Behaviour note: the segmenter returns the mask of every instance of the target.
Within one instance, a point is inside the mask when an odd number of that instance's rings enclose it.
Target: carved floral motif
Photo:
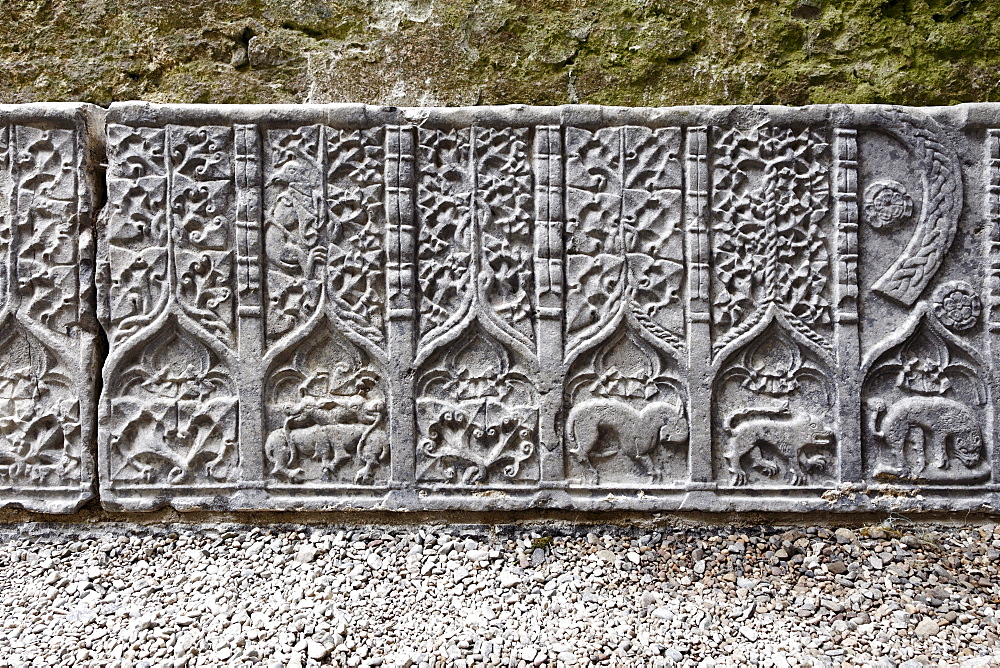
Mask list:
[[[911,220],[913,209],[913,201],[903,185],[892,179],[874,181],[864,191],[863,219],[874,229],[893,228],[905,224]]]
[[[537,479],[537,464],[533,464],[537,435],[537,394],[533,383],[516,358],[493,338],[482,332],[475,332],[462,343],[442,351],[433,360],[432,370],[424,373],[417,387],[417,415],[423,436],[418,444],[418,479],[465,483],[512,482]]]
[[[748,131],[736,128],[720,129],[715,143],[713,196],[714,280],[713,317],[717,328],[716,351],[749,330],[766,308],[772,305],[785,313],[788,324],[829,350],[829,341],[819,332],[828,333],[832,318],[829,285],[831,272],[829,242],[823,226],[827,219],[830,198],[827,159],[828,145],[821,129],[809,128],[796,132],[790,129],[767,126]]]

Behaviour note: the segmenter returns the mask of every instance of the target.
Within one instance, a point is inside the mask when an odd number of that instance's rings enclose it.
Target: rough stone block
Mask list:
[[[0,105],[0,343],[0,506],[17,506],[44,512],[66,512],[77,508],[93,495],[97,381],[97,322],[94,316],[94,268],[93,215],[99,196],[95,189],[102,149],[103,111],[84,104],[34,104],[30,105]]]
[[[243,107],[161,106],[131,103],[113,106],[108,115],[108,206],[100,231],[100,314],[110,342],[100,414],[100,475],[103,502],[112,508],[261,508],[692,510],[829,510],[987,508],[996,502],[996,359],[1000,326],[1000,108],[989,105],[926,109],[868,107],[626,109],[577,106],[404,109],[359,106]]]

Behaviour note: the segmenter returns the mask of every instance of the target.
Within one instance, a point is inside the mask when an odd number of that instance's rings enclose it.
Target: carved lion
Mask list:
[[[765,450],[776,453],[784,460],[790,482],[796,486],[807,483],[807,473],[825,470],[827,463],[826,457],[819,453],[806,456],[807,449],[832,445],[834,441],[834,432],[823,424],[822,420],[806,413],[794,414],[786,406],[779,408],[751,409],[736,412],[727,419],[725,429],[728,436],[724,451],[724,456],[735,487],[745,485],[747,481],[747,473],[742,461],[744,457],[756,448],[759,455],[754,467],[766,475],[773,476],[781,470],[778,462],[766,458]],[[804,456],[805,468],[801,460]]]

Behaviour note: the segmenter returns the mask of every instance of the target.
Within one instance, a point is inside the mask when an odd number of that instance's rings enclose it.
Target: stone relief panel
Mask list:
[[[995,494],[997,357],[1000,353],[1000,107],[983,105],[957,111],[878,107],[623,109],[589,107],[413,109],[363,107],[177,107],[128,103],[110,109],[107,128],[107,202],[99,227],[98,310],[108,338],[98,442],[102,500],[112,508],[357,509],[804,510],[886,509],[893,503],[970,508]],[[10,452],[30,452],[19,429],[40,436],[39,453],[83,441],[84,405],[38,398],[70,396],[80,388],[65,352],[65,338],[86,337],[86,316],[66,305],[88,290],[71,230],[62,177],[80,171],[46,152],[63,140],[0,126],[1,163],[0,248],[12,259],[0,271],[0,317],[9,318],[0,354],[13,371],[0,392],[9,411]],[[35,177],[15,140],[34,147],[46,177]],[[14,456],[0,459],[0,470],[28,471]],[[16,189],[27,182],[44,197],[17,199]],[[31,454],[51,471],[56,459]]]
[[[876,127],[858,130],[859,245],[865,261],[861,264],[862,440],[865,478],[876,482],[914,484],[967,484],[988,481],[992,470],[993,418],[989,365],[981,352],[991,348],[983,335],[981,288],[984,272],[981,242],[974,243],[963,226],[963,171],[949,137],[941,126],[920,114],[884,109]]]
[[[712,128],[711,168],[714,177],[711,203],[713,364],[713,432],[716,474],[724,485],[829,485],[837,478],[837,426],[833,323],[832,282],[834,259],[827,128],[811,126],[800,129],[763,125],[755,129]]]
[[[91,305],[94,258],[92,215],[98,202],[96,165],[100,148],[100,111],[87,105],[53,104],[45,105],[0,106],[0,284],[0,506],[11,504],[48,513],[74,510],[93,495],[93,450],[97,363],[96,339],[97,327]]]
[[[682,213],[681,129],[622,126],[593,131],[572,127],[566,129],[566,362],[565,431],[568,473],[585,484],[668,484],[686,479],[688,437],[687,392],[684,380],[685,332],[683,296],[684,263]]]
[[[389,457],[385,351],[385,292],[384,133],[380,130],[345,130],[316,125],[298,128],[268,130],[264,177],[264,241],[267,305],[268,370],[265,389],[265,472],[274,483],[371,483],[385,478]]]
[[[419,129],[418,138],[416,199],[418,216],[417,275],[420,288],[416,389],[417,441],[416,472],[417,480],[453,483],[525,484],[539,479],[538,431],[539,423],[533,266],[533,182],[529,157],[531,138],[528,129],[474,127],[450,129]]]
[[[111,124],[108,129],[108,205],[103,213],[101,247],[105,254],[101,278],[108,295],[102,315],[112,348],[104,367],[106,389],[101,406],[102,443],[101,464],[104,485],[198,486],[232,482],[238,475],[239,458],[238,389],[235,377],[236,343],[234,251],[237,190],[234,173],[233,127],[168,125],[162,129]]]

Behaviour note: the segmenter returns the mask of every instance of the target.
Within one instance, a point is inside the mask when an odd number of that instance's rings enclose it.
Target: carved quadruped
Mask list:
[[[96,414],[96,320],[92,305],[95,256],[92,213],[98,200],[96,154],[102,148],[95,132],[101,121],[100,112],[88,105],[54,104],[48,105],[0,106],[0,344],[0,506],[13,505],[44,512],[72,512],[92,496],[95,476],[92,452]]]
[[[1000,112],[985,106],[959,112],[879,107],[612,109],[581,106],[429,109],[348,106],[287,108],[159,106],[116,104],[108,122],[108,198],[101,229],[100,310],[109,340],[99,446],[103,501],[113,508],[319,509],[840,510],[974,506],[998,501],[995,403],[1000,261]],[[62,256],[62,246],[46,238],[0,271],[0,321],[6,323],[0,370],[30,356],[28,371],[57,393],[73,386],[59,366],[75,354],[62,334],[74,326],[54,305],[70,284],[29,272]],[[12,377],[5,395],[10,412],[42,434],[71,413],[26,414],[34,389]],[[0,228],[0,250],[10,256],[22,228]],[[985,208],[965,206],[983,184]],[[23,265],[27,284],[13,282],[9,267]],[[0,183],[8,203],[12,168]],[[52,174],[74,173],[49,160]],[[968,156],[982,156],[978,175]]]
[[[907,481],[926,483],[961,483],[980,481],[990,476],[991,447],[984,434],[990,390],[983,378],[983,358],[957,333],[975,326],[979,316],[978,307],[956,310],[947,306],[949,299],[975,297],[966,283],[945,283],[935,293],[932,303],[921,303],[898,333],[872,350],[863,364],[862,412],[865,418],[867,445],[865,450],[867,474],[876,480]]]

